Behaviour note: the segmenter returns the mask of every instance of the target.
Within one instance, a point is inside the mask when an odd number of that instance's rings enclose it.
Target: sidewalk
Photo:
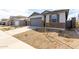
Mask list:
[[[15,38],[10,35],[9,35],[2,31],[0,31],[0,48],[12,48],[16,49],[20,48],[24,49],[22,48],[27,49],[36,49],[31,46]]]
[[[27,26],[25,27],[18,28],[13,30],[6,31],[4,32],[11,35],[15,35],[26,31],[33,30],[28,27],[30,26]]]

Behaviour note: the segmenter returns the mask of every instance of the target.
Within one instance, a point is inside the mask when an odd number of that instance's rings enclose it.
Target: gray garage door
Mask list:
[[[31,26],[36,26],[41,27],[42,25],[42,18],[40,17],[38,18],[33,18],[29,19],[31,20]]]

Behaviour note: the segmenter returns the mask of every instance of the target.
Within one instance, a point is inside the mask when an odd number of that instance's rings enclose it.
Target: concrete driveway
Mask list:
[[[15,49],[20,48],[24,49],[22,48],[27,49],[36,49],[31,46],[15,38],[10,35],[9,35],[6,33],[2,31],[0,31],[0,48],[14,48]]]
[[[5,31],[5,33],[12,35],[14,35],[27,31],[37,28],[35,27],[26,26],[24,27],[18,28],[13,30]]]

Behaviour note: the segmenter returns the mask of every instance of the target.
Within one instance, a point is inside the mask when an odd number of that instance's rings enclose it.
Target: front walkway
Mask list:
[[[36,49],[31,46],[15,38],[10,35],[9,35],[6,33],[2,31],[0,31],[0,48],[14,48],[15,49],[20,48],[24,49],[22,48],[27,49]]]

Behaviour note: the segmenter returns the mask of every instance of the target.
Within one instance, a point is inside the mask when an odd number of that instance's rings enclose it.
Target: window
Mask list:
[[[54,22],[58,22],[58,16],[56,15],[51,15],[51,21]]]

